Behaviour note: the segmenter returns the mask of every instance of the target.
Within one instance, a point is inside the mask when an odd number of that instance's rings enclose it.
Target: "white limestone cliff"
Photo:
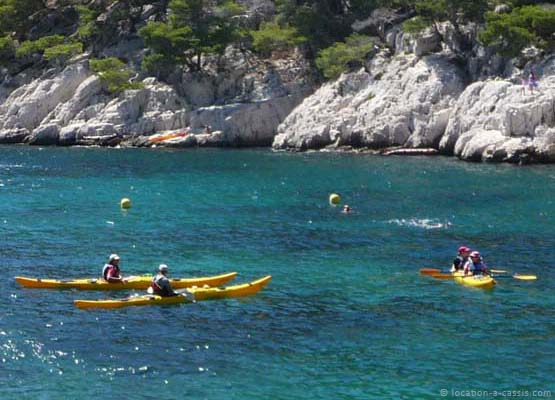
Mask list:
[[[430,147],[438,143],[445,129],[451,109],[464,87],[462,75],[456,67],[440,57],[434,56],[419,58],[413,55],[394,56],[391,60],[376,58],[370,66],[370,74],[362,70],[355,73],[342,75],[337,81],[323,85],[317,92],[308,98],[292,112],[278,128],[278,134],[272,146],[277,149],[293,148],[297,149],[318,148],[333,144],[337,146],[346,145],[379,148],[391,146]]]
[[[555,146],[555,76],[542,77],[538,87],[533,92],[518,83],[501,80],[491,80],[470,84],[457,101],[445,132],[439,145],[441,151],[454,154],[463,159],[481,161],[503,161],[520,162],[522,154],[526,158],[530,156],[536,157],[543,161],[555,161],[553,154]]]
[[[11,92],[0,106],[0,143],[13,143],[24,142],[43,145],[61,145],[90,144],[92,138],[99,138],[98,144],[112,144],[160,132],[184,129],[189,126],[195,129],[210,125],[212,129],[224,131],[220,143],[204,142],[208,145],[270,145],[279,124],[310,89],[303,81],[296,82],[295,76],[303,74],[295,61],[289,61],[280,66],[278,62],[254,64],[241,53],[230,55],[230,66],[215,80],[198,81],[194,88],[187,83],[176,89],[187,91],[185,96],[180,95],[174,87],[152,78],[143,79],[143,89],[128,90],[115,97],[108,95],[98,77],[90,72],[86,59],[68,66],[60,71],[53,70]],[[228,101],[216,106],[199,106],[205,97],[213,100],[224,93]],[[200,98],[193,104],[187,100],[196,96]]]

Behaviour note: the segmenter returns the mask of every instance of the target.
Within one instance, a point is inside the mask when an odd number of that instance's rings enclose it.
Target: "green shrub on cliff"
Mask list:
[[[540,3],[550,3],[550,1],[548,0],[497,0],[497,3],[511,5],[509,6],[516,7],[520,7],[530,5],[536,5]],[[551,3],[553,3],[552,0]]]
[[[44,58],[47,60],[57,60],[62,63],[66,61],[75,55],[82,53],[83,49],[83,44],[79,42],[74,42],[76,43],[62,44],[58,45],[47,48],[44,52]]]
[[[91,70],[98,74],[99,77],[109,93],[116,95],[128,89],[139,89],[143,87],[142,82],[129,82],[134,72],[127,68],[125,64],[120,60],[116,58],[110,57],[111,58],[95,59],[91,59],[89,63]]]
[[[79,25],[77,29],[77,36],[80,40],[87,41],[92,39],[97,33],[97,29],[95,21],[99,13],[99,10],[94,10],[84,5],[80,5],[76,7],[79,17]]]
[[[65,43],[65,37],[60,35],[53,35],[49,36],[45,36],[39,39],[35,40],[30,40],[22,42],[16,51],[16,57],[24,57],[30,55],[34,53],[44,53],[45,50],[50,47],[61,45]]]
[[[472,41],[469,36],[465,34],[461,28],[461,25],[471,22],[482,22],[484,13],[492,6],[488,0],[417,0],[408,7],[417,14],[412,18],[407,20],[402,24],[403,31],[414,34],[418,34],[426,29],[431,28],[438,37],[456,54],[462,55],[467,51],[471,50],[473,45]],[[444,37],[444,30],[439,25],[448,21],[453,29],[448,31],[452,33],[449,38]]]
[[[233,17],[239,14],[244,9],[231,0],[219,0],[212,2],[205,0],[171,0],[168,6],[170,14],[168,23],[156,22],[150,22],[144,27],[140,29],[139,33],[152,52],[146,59],[143,65],[147,70],[151,70],[162,62],[177,64],[185,64],[191,70],[202,70],[202,56],[208,54],[222,54],[226,47],[239,37],[239,29]]]
[[[16,50],[15,54],[18,58],[29,56],[33,54],[41,54],[46,61],[55,60],[62,63],[73,56],[82,52],[83,50],[83,45],[79,42],[69,42],[64,36],[58,35],[52,35],[50,36],[45,36],[33,41],[24,41]]]
[[[299,35],[306,39],[306,47],[309,56],[312,54],[317,54],[319,50],[330,46],[339,41],[343,40],[352,32],[351,25],[354,20],[358,18],[363,18],[362,14],[355,15],[350,9],[355,5],[348,5],[351,3],[338,0],[276,0],[279,21],[297,29]],[[357,7],[365,1],[356,1]],[[373,3],[367,0],[366,3]]]
[[[357,34],[354,34],[346,38],[346,42],[337,42],[334,45],[320,51],[316,60],[316,65],[322,72],[327,79],[334,79],[340,76],[344,72],[354,67],[363,65],[369,52],[374,48],[373,40],[369,37]]]
[[[15,48],[16,48],[14,40],[8,36],[0,37],[0,66],[9,63],[15,56]]]
[[[437,31],[439,31],[437,24],[444,22],[450,22],[457,32],[459,32],[459,25],[470,21],[477,22],[481,21],[484,13],[488,10],[489,5],[487,0],[418,0],[413,3],[411,8],[416,12],[416,16],[408,20],[403,23],[403,31],[411,33],[417,33],[429,27],[433,28]]]
[[[189,36],[190,42],[190,47],[183,55],[188,66],[193,69],[201,70],[201,58],[203,54],[217,53],[221,54],[227,46],[239,38],[239,28],[234,17],[245,10],[232,0],[217,0],[213,2],[206,0],[171,0],[169,4],[170,14],[170,25],[173,29],[190,28],[191,32]]]
[[[501,53],[508,56],[516,56],[524,48],[530,45],[535,45],[540,48],[551,49],[555,48],[555,38],[553,35],[555,24],[555,10],[545,9],[539,6],[526,6],[513,9],[510,13],[497,14],[492,12],[486,13],[486,26],[484,30],[480,32],[479,39],[483,44],[495,47]]]
[[[421,32],[430,26],[430,21],[425,19],[421,16],[416,16],[404,21],[402,25],[403,31],[409,33],[416,34]]]
[[[166,77],[172,72],[177,62],[175,57],[166,56],[166,55],[158,53],[154,53],[145,56],[141,65],[142,69],[146,71],[151,75],[163,80]]]
[[[306,38],[301,36],[296,28],[292,27],[288,24],[281,25],[275,20],[271,22],[263,22],[258,30],[249,32],[253,39],[253,47],[255,51],[264,56],[268,56],[274,51],[288,50],[306,41]]]
[[[173,28],[168,24],[160,22],[151,22],[139,30],[139,33],[145,42],[146,46],[152,50],[151,54],[145,56],[142,66],[145,70],[152,74],[159,76],[169,72],[174,65],[186,62],[185,54],[192,45],[192,31],[190,27]]]
[[[45,9],[45,2],[38,0],[0,0],[0,35],[7,33],[15,32],[17,37],[20,38],[24,36],[31,27],[31,20],[29,17],[39,10]]]

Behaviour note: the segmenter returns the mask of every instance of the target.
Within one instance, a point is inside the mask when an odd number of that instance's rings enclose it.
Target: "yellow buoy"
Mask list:
[[[122,209],[127,209],[131,208],[131,200],[128,198],[122,198],[120,202],[120,205]]]
[[[332,193],[329,197],[329,201],[330,205],[335,206],[339,205],[341,201],[341,197],[337,194],[336,193]]]

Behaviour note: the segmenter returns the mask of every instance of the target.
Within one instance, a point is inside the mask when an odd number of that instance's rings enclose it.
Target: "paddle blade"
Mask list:
[[[430,276],[436,279],[453,279],[455,276],[451,274],[437,273],[435,274],[431,274]]]
[[[537,278],[537,276],[533,275],[518,275],[517,274],[513,275],[514,280],[515,279],[524,280],[536,280]]]
[[[441,270],[437,269],[429,268],[424,268],[419,270],[420,274],[427,275],[431,275],[441,273]]]
[[[490,272],[497,273],[507,273],[509,272],[505,270],[501,270],[491,269]]]

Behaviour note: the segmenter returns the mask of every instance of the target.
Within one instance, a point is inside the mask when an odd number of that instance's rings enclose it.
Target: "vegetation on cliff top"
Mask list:
[[[354,22],[370,18],[377,8],[400,10],[409,18],[402,25],[405,31],[416,34],[426,29],[432,29],[441,36],[440,25],[448,21],[463,46],[452,51],[469,51],[476,42],[463,33],[463,27],[470,22],[480,25],[478,40],[482,45],[491,47],[503,55],[514,56],[530,44],[551,52],[554,48],[555,9],[546,7],[537,1],[507,0],[501,8],[500,1],[472,0],[275,0],[275,12],[252,19],[247,8],[241,4],[241,0],[174,0],[159,2],[144,0],[100,0],[96,1],[74,0],[0,0],[0,65],[17,65],[20,70],[37,63],[51,63],[62,64],[74,55],[84,51],[90,52],[92,57],[98,57],[104,48],[127,36],[141,36],[148,51],[143,59],[142,68],[145,73],[164,79],[177,67],[192,71],[203,71],[203,58],[208,55],[222,56],[227,46],[236,45],[243,49],[251,49],[263,57],[270,57],[296,47],[300,49],[309,60],[313,60],[326,78],[334,78],[347,69],[360,66],[377,43],[361,33],[353,30]],[[112,78],[111,91],[118,92],[128,86],[121,80],[130,76],[122,65],[115,66],[114,60],[105,62],[112,68],[101,73]]]
[[[91,70],[97,73],[101,81],[105,86],[106,90],[111,93],[117,94],[127,89],[139,89],[143,87],[142,82],[130,82],[130,80],[133,75],[133,71],[129,70],[121,60],[111,57],[100,59],[90,59],[90,66]]]
[[[144,27],[140,29],[139,33],[153,53],[145,57],[143,65],[149,72],[154,73],[169,65],[184,64],[191,70],[198,71],[202,70],[202,56],[206,54],[222,54],[226,47],[236,41],[240,36],[239,26],[233,18],[245,10],[232,0],[219,0],[212,4],[205,0],[170,0],[168,7],[170,12],[168,22],[150,22]]]
[[[517,56],[521,50],[527,46],[534,45],[539,48],[551,51],[555,48],[555,9],[548,10],[535,6],[524,6],[513,9],[512,12],[504,14],[498,14],[491,12],[485,13],[486,28],[480,32],[479,38],[484,44],[496,47],[500,53],[509,56]]]
[[[320,51],[315,63],[323,73],[326,78],[333,79],[337,78],[347,68],[360,68],[364,63],[366,56],[374,47],[373,41],[368,36],[354,34],[346,38],[345,42],[338,42],[331,46]]]

